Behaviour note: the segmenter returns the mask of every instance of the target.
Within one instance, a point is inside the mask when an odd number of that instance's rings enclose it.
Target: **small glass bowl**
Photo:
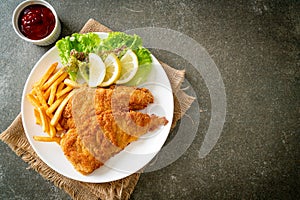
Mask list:
[[[33,44],[41,46],[45,46],[49,45],[53,43],[57,40],[60,35],[61,31],[61,26],[60,21],[55,10],[54,9],[49,3],[43,0],[26,0],[18,5],[14,11],[13,14],[12,21],[13,27],[18,36],[24,40]],[[49,35],[42,39],[38,40],[33,40],[28,38],[22,34],[19,28],[18,23],[19,17],[24,8],[31,5],[36,5],[36,4],[45,6],[50,9],[53,14],[55,18],[55,26],[53,30]]]

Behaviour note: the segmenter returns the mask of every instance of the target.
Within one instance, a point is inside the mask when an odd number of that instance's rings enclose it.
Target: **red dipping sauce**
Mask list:
[[[35,40],[39,40],[44,38],[48,36],[53,30],[55,26],[55,17],[50,9],[43,5],[32,5],[25,7],[20,14],[18,24],[20,30],[23,35],[30,39]]]

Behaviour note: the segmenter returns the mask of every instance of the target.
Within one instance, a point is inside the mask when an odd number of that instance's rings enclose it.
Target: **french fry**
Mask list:
[[[49,78],[51,75],[55,70],[58,65],[58,62],[56,62],[52,64],[43,76],[36,84],[36,85],[40,85],[40,86],[44,84]]]
[[[41,125],[42,125],[40,114],[37,108],[34,108],[34,113],[36,121],[36,124]]]
[[[75,92],[76,91],[71,91],[67,96],[61,103],[55,112],[55,113],[52,119],[51,120],[50,124],[53,126],[55,126],[58,122],[60,118],[64,108],[68,102],[69,100]]]
[[[60,131],[64,130],[58,122],[55,127],[57,131]],[[47,114],[49,118],[48,117],[50,126],[52,126],[50,123],[50,121],[53,117],[54,115],[51,113],[47,113],[47,110],[46,113]]]
[[[44,90],[45,90],[51,86],[62,74],[66,73],[64,68],[60,68],[54,75],[49,78],[47,82],[43,85],[41,89]]]
[[[27,98],[30,102],[35,108],[39,108],[41,105],[41,103],[30,93],[26,95]]]
[[[49,133],[50,131],[50,137],[52,138],[56,136],[56,128],[50,124],[50,128]]]
[[[50,87],[50,94],[48,98],[48,104],[51,106],[53,104],[54,100],[57,95],[57,91],[58,85],[61,85],[61,82],[63,85],[63,81],[68,75],[67,73],[64,73],[48,88],[47,91]],[[61,86],[63,87],[65,85]]]
[[[44,97],[43,92],[42,92],[40,87],[34,87],[34,91],[36,92],[36,96],[39,101],[44,108],[47,109],[48,107],[48,105],[45,98]]]
[[[65,79],[64,82],[67,86],[69,86],[73,88],[78,88],[82,86],[76,82],[69,79]]]
[[[49,132],[49,123],[47,117],[47,116],[44,111],[40,106],[38,109],[41,119],[43,131],[47,133]]]
[[[57,142],[59,144],[61,139],[57,137],[42,136],[33,136],[34,140],[44,142]]]
[[[44,99],[48,99],[50,95],[51,91],[51,87],[47,88],[47,89],[44,93],[43,95]]]
[[[64,80],[68,75],[65,71],[59,78],[54,81],[56,82],[53,82],[52,86],[54,84],[58,85],[64,81]]]
[[[48,100],[48,105],[50,105],[50,107],[53,103],[56,95],[57,86],[58,85],[54,84],[50,87],[51,89],[50,94]]]
[[[56,100],[46,111],[47,115],[49,115],[49,117],[51,113],[52,114],[62,102],[65,98],[67,95],[65,95],[61,97]]]
[[[69,86],[68,86],[62,90],[61,91],[56,93],[56,97],[59,98],[72,90],[73,90],[73,88]]]
[[[61,135],[65,132],[64,128],[60,125],[59,121],[62,115],[64,108],[74,93],[73,89],[81,86],[73,81],[67,78],[68,74],[65,70],[65,68],[61,68],[57,70],[58,62],[52,64],[39,81],[34,84],[32,90],[26,96],[29,101],[34,107],[34,115],[36,120],[36,124],[41,125],[43,131],[49,135],[47,136],[34,136],[35,141],[54,142],[60,143]]]
[[[47,116],[45,112],[45,110],[43,110],[45,115],[46,115],[46,118],[47,122],[47,126],[48,126],[46,131],[45,132],[50,136],[51,136],[50,129],[51,131],[51,126],[50,122],[51,118],[48,116]]]
[[[62,82],[58,85],[56,93],[60,92],[64,87],[65,86],[64,82]]]

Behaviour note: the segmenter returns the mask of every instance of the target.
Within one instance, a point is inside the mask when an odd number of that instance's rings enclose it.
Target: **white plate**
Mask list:
[[[165,116],[169,122],[168,124],[153,132],[146,134],[137,141],[133,142],[129,145],[121,152],[110,159],[101,167],[89,175],[83,175],[75,170],[72,164],[67,160],[58,144],[54,143],[38,142],[33,139],[33,135],[46,135],[42,130],[41,126],[35,124],[35,119],[32,106],[25,96],[30,92],[34,83],[41,78],[41,77],[52,63],[57,62],[61,65],[57,48],[54,46],[40,58],[32,70],[27,80],[23,91],[21,108],[23,124],[27,138],[38,156],[50,167],[57,172],[69,178],[84,182],[99,183],[112,181],[120,179],[135,173],[149,163],[162,147],[169,133],[173,116],[173,98],[171,86],[168,77],[157,59],[152,54],[153,62],[153,66],[147,82],[139,86],[148,88],[153,94],[155,99],[154,103],[148,106],[144,111],[150,114],[155,114],[159,116]],[[107,37],[107,33],[96,33],[102,38]]]

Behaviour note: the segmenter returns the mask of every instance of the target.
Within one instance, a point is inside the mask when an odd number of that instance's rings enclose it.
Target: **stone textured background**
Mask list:
[[[192,144],[182,157],[169,166],[158,171],[143,174],[132,196],[133,200],[144,199],[300,199],[300,150],[299,146],[300,138],[300,61],[299,57],[300,21],[300,1],[269,1],[265,0],[235,1],[190,1],[186,0],[160,1],[104,1],[88,0],[84,1],[48,0],[58,13],[62,24],[62,37],[74,32],[78,32],[89,18],[94,18],[114,30],[122,31],[143,27],[160,27],[172,29],[183,33],[194,39],[206,49],[218,67],[225,85],[227,100],[227,117],[222,134],[213,150],[203,159],[199,158],[198,153],[210,120],[210,102],[209,93],[202,78],[194,72],[192,66],[185,60],[171,53],[159,50],[153,50],[153,54],[159,59],[178,69],[186,69],[186,78],[196,93],[201,112],[198,132]],[[0,110],[1,132],[7,128],[20,111],[22,91],[26,80],[35,63],[50,47],[38,47],[22,41],[14,32],[11,22],[12,12],[21,0],[1,1],[0,24],[0,51]],[[3,143],[0,143],[0,199],[69,199],[68,195],[45,180],[32,170]],[[169,135],[176,134],[176,130]]]

